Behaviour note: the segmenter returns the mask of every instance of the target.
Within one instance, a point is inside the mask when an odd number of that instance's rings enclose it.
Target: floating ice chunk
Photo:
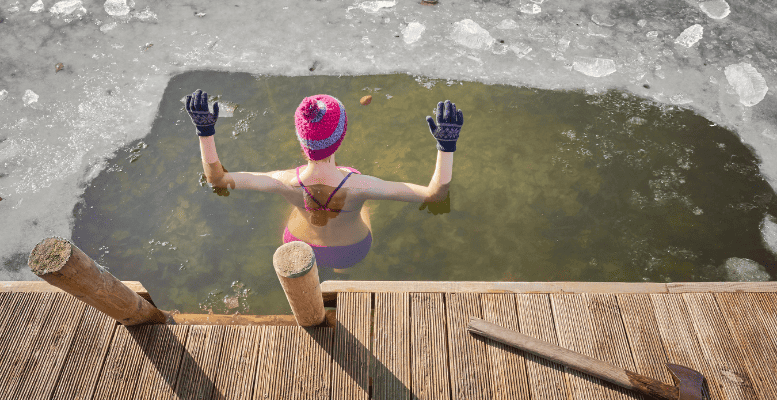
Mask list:
[[[412,22],[402,29],[403,39],[405,43],[410,44],[415,42],[419,40],[426,29],[424,25],[417,22]]]
[[[700,6],[701,10],[709,17],[715,19],[722,19],[728,16],[730,12],[730,6],[726,1],[722,0],[714,0],[712,1],[706,1],[701,3]]]
[[[107,14],[114,16],[125,16],[130,12],[130,8],[127,4],[127,0],[107,0],[104,4],[104,8]]]
[[[522,58],[532,51],[532,48],[527,45],[520,43],[517,44],[509,46],[510,50],[511,50],[520,58]]]
[[[594,14],[592,15],[591,16],[591,20],[596,24],[600,26],[609,27],[610,27],[614,26],[614,22],[611,21],[608,16]]]
[[[767,246],[774,255],[777,255],[777,223],[772,216],[767,215],[762,222],[761,227],[761,232],[764,244]]]
[[[118,24],[115,22],[109,22],[111,23],[104,24],[100,26],[99,30],[102,32],[106,32],[111,30],[115,28]]]
[[[601,77],[609,75],[617,71],[617,69],[613,60],[609,59],[588,57],[576,57],[572,67],[577,71],[592,77]]]
[[[42,0],[38,0],[30,7],[29,11],[33,13],[39,13],[43,11],[44,7]]]
[[[0,101],[2,101],[6,99],[8,95],[8,91],[4,89],[2,90],[0,90]]]
[[[770,281],[770,276],[762,266],[754,261],[749,259],[732,257],[726,260],[725,266],[728,276],[729,281],[741,282],[762,281]]]
[[[501,21],[499,25],[498,24],[496,28],[504,30],[512,29],[516,29],[520,26],[514,20],[510,19],[506,19]]]
[[[756,105],[763,100],[768,90],[765,80],[761,74],[752,66],[749,63],[731,64],[725,68],[725,75],[728,82],[736,91],[742,104],[749,107]]]
[[[527,14],[537,14],[541,12],[541,8],[539,5],[535,4],[525,4],[520,7],[520,12]]]
[[[675,39],[675,43],[683,46],[689,48],[699,41],[703,35],[703,28],[700,24],[696,24],[686,29]]]
[[[484,49],[494,45],[495,39],[490,34],[490,33],[475,22],[470,19],[466,19],[455,23],[452,34],[452,39],[457,43],[472,49]]]
[[[130,16],[132,18],[139,19],[137,20],[144,21],[157,20],[158,18],[157,14],[153,12],[147,7],[142,11],[140,12],[132,12]],[[131,7],[133,4],[131,1],[130,3]]]
[[[682,105],[691,103],[694,101],[693,100],[684,94],[678,94],[670,97],[669,100],[672,104],[678,105]]]
[[[7,11],[10,13],[15,13],[19,11],[20,10],[20,6],[19,1],[17,1],[10,7],[9,7]]]
[[[56,3],[48,10],[52,13],[63,16],[71,14],[77,11],[80,13],[86,13],[86,9],[84,8],[81,0],[64,0]]]
[[[27,89],[25,92],[22,99],[25,105],[28,106],[38,101],[39,97],[36,93],[31,90]]]
[[[394,7],[398,3],[395,1],[375,0],[377,1],[367,1],[359,4],[358,7],[364,11],[370,13],[378,13],[381,9]]]

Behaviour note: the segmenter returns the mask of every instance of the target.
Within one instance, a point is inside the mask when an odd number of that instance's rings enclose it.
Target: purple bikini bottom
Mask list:
[[[351,267],[366,257],[371,247],[372,239],[371,232],[368,231],[368,235],[362,240],[354,244],[343,246],[323,246],[310,244],[314,252],[316,260],[317,266],[321,268],[346,268]],[[283,244],[295,241],[302,241],[294,236],[286,226],[283,236]]]

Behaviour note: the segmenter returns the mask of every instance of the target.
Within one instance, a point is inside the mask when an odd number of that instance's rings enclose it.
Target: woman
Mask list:
[[[297,240],[306,242],[313,247],[318,267],[340,269],[352,266],[363,259],[370,249],[372,238],[368,211],[364,204],[368,200],[395,200],[409,202],[436,202],[446,198],[452,174],[453,154],[463,121],[463,114],[449,101],[437,103],[436,119],[428,116],[427,121],[431,132],[437,141],[437,160],[435,170],[429,185],[423,186],[410,183],[386,181],[362,174],[350,167],[338,167],[335,161],[335,153],[344,139],[347,129],[347,115],[341,102],[330,95],[318,95],[304,98],[295,113],[296,134],[308,163],[293,169],[263,173],[253,172],[226,172],[219,161],[213,137],[219,110],[217,102],[213,105],[213,114],[208,111],[208,94],[198,90],[186,98],[186,109],[196,127],[200,142],[201,155],[206,178],[211,185],[218,188],[249,189],[281,194],[293,207],[283,237],[284,243]]]

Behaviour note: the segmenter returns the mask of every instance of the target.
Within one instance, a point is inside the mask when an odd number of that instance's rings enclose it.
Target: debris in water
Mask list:
[[[768,90],[765,80],[761,74],[751,65],[743,62],[743,63],[729,65],[725,69],[725,75],[728,82],[736,91],[740,98],[740,102],[744,105],[750,107],[755,105],[763,100]]]
[[[703,28],[700,24],[696,24],[686,29],[676,38],[675,43],[683,46],[689,48],[691,47],[701,39],[703,35]]]
[[[711,18],[716,19],[722,19],[726,17],[730,14],[730,6],[726,1],[722,0],[714,0],[712,1],[707,1],[700,3],[700,8],[705,14]]]
[[[36,93],[29,89],[25,91],[25,93],[22,99],[25,106],[28,106],[38,101],[39,97]]]
[[[204,12],[196,11],[198,12],[194,12],[194,16],[201,18],[205,17],[206,15],[206,13]]]
[[[155,45],[152,44],[154,43],[148,43],[144,46],[143,51],[147,51],[148,50]]]
[[[484,49],[490,47],[495,43],[495,39],[490,35],[488,31],[483,28],[471,19],[467,19],[454,23],[452,35],[452,39],[457,43],[472,49]]]
[[[55,65],[55,73],[56,73],[64,69],[64,64],[60,62]]]
[[[107,0],[104,4],[104,8],[107,14],[114,16],[125,16],[130,12],[130,8],[127,4],[126,0]]]
[[[309,71],[311,71],[311,72],[315,71],[319,64],[319,62],[318,61],[314,61],[312,65],[309,67]]]
[[[615,63],[612,59],[597,58],[589,57],[576,57],[572,67],[577,71],[592,77],[601,77],[609,75],[617,71]]]
[[[42,0],[38,0],[30,7],[29,11],[33,13],[39,13],[43,11],[44,7]]]
[[[438,4],[438,0],[421,0],[421,4],[424,5],[434,5]]]
[[[360,104],[365,106],[370,104],[372,99],[372,96],[370,95],[366,95],[368,96],[365,96],[360,99]]]

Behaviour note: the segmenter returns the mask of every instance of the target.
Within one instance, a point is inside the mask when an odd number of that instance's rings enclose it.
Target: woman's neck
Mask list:
[[[335,162],[335,158],[334,154],[329,157],[325,159],[321,160],[308,160],[308,166],[309,166],[316,170],[328,170],[332,169],[333,170],[338,168]]]

